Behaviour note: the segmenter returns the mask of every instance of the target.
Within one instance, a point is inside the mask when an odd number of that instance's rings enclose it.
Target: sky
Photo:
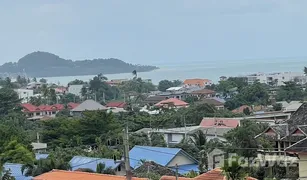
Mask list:
[[[255,60],[259,59],[307,57],[307,10],[307,0],[145,0],[43,0],[14,0],[1,0],[0,11],[0,64],[11,61],[15,62],[25,55],[34,51],[45,51],[53,53],[63,58],[75,60],[101,58],[118,58],[127,62],[139,64],[159,65],[165,63],[187,63],[211,61],[225,63],[237,60]]]

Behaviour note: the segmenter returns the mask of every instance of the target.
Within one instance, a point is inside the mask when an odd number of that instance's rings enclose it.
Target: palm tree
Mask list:
[[[137,72],[138,71],[134,70],[133,69],[132,74],[134,77],[133,79],[137,79],[138,75],[137,76]]]
[[[195,145],[199,152],[199,168],[200,172],[204,172],[208,170],[208,156],[209,150],[207,138],[206,134],[201,130],[198,130],[196,133],[192,134],[190,139],[191,143]]]
[[[16,179],[12,176],[11,175],[11,171],[9,170],[5,170],[2,175],[1,178],[1,180],[14,180]]]

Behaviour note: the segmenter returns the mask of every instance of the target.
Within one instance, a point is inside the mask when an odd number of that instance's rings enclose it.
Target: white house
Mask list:
[[[27,103],[29,101],[30,97],[33,97],[34,95],[34,93],[32,89],[15,89],[15,91],[18,95],[20,99],[22,99],[21,103],[22,102],[23,103]]]
[[[81,89],[82,89],[84,85],[80,84],[82,85],[69,85],[68,89],[68,93],[69,93],[73,94],[77,96],[81,96]]]

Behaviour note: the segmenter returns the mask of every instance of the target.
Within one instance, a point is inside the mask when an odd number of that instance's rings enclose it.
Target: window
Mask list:
[[[121,166],[120,164],[117,168],[117,171],[121,171]]]
[[[52,114],[56,114],[55,110],[54,112],[53,110]]]
[[[36,114],[37,116],[41,114],[39,113],[38,111]]]

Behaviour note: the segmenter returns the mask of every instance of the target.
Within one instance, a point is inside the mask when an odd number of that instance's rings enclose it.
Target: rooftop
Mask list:
[[[110,168],[109,167],[113,169],[117,168],[120,164],[121,163],[114,163],[114,160],[112,159],[96,158],[80,156],[75,156],[70,160],[70,164],[72,168],[72,170],[76,170],[82,168],[88,168],[94,170],[92,171],[96,171],[97,164],[102,163],[104,163],[106,167],[106,168]]]
[[[87,100],[83,102],[78,106],[71,110],[71,111],[76,112],[80,112],[88,110],[90,111],[99,110],[106,110],[107,108],[99,103],[93,100],[89,99],[90,100]]]
[[[161,106],[171,104],[175,106],[186,106],[189,104],[181,100],[174,98],[168,98],[170,99],[163,100],[156,104],[154,105],[157,106]]]
[[[75,171],[54,170],[53,170],[51,171],[35,177],[34,176],[33,180],[126,180],[126,177],[124,176],[120,176],[103,174],[91,173]],[[132,180],[147,180],[147,178],[139,178],[133,177]]]

